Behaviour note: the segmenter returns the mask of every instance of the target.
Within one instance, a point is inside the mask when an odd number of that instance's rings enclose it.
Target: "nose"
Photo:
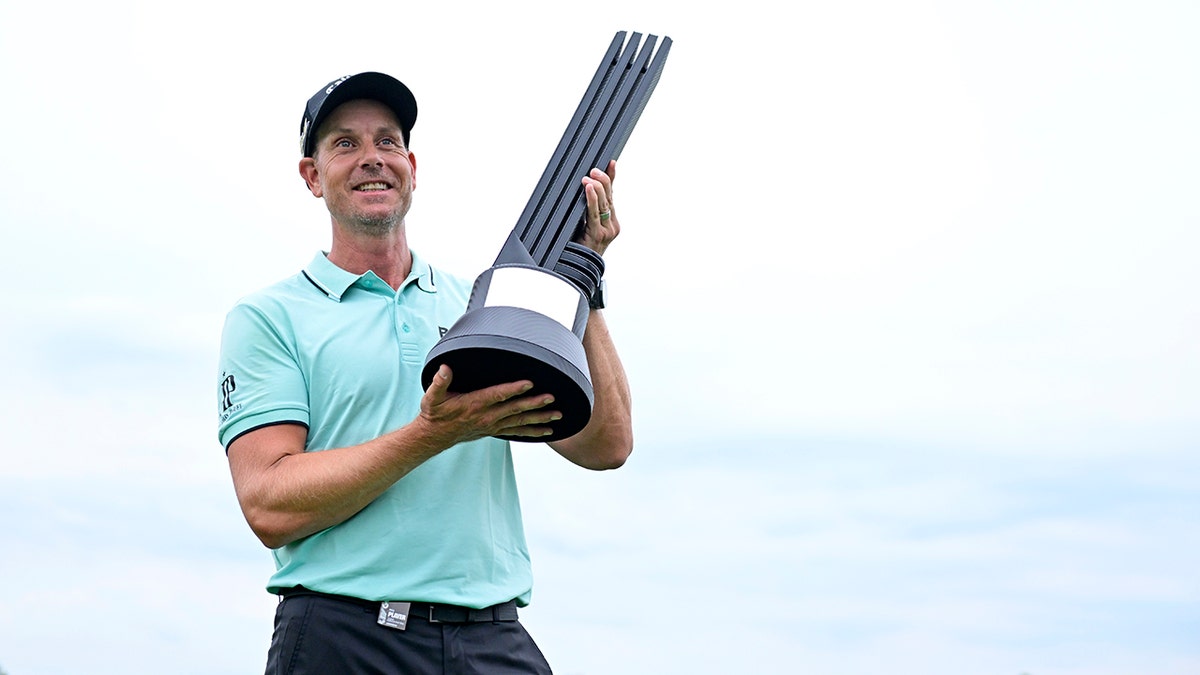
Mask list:
[[[361,167],[366,168],[371,166],[380,167],[383,165],[382,156],[377,146],[372,143],[363,144],[363,150],[361,154]]]

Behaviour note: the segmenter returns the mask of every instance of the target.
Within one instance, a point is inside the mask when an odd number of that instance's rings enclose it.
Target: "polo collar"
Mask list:
[[[358,275],[342,269],[327,259],[327,252],[318,251],[310,263],[303,271],[304,276],[315,286],[333,300],[340,302],[346,291],[355,283],[368,274],[374,275],[373,271]],[[420,257],[416,252],[412,252],[413,263],[409,276],[402,285],[401,290],[410,283],[414,283],[424,292],[437,293],[436,279],[433,268]]]

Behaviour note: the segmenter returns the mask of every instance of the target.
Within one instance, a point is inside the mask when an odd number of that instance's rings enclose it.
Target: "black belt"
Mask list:
[[[469,623],[507,621],[516,621],[518,617],[516,600],[509,601],[480,609],[438,603],[412,602],[409,611],[409,616],[421,617],[432,623]],[[313,596],[358,605],[375,613],[380,609],[381,601],[372,601],[350,596],[331,594],[311,590],[302,586],[281,589],[278,593],[283,599],[300,596]]]

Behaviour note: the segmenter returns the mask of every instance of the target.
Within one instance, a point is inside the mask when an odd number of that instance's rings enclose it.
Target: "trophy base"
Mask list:
[[[496,437],[511,441],[542,442],[558,440],[579,433],[590,419],[594,396],[585,354],[579,337],[557,321],[535,311],[512,306],[486,306],[466,312],[449,330],[430,352],[422,372],[422,386],[427,389],[440,365],[447,364],[453,372],[451,391],[468,392],[499,384],[523,380],[530,380],[534,386],[526,395],[549,393],[556,399],[548,408],[561,412],[562,419],[548,424],[553,434],[537,438],[500,435]]]

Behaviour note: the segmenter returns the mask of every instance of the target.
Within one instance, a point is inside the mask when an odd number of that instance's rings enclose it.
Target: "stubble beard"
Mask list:
[[[390,212],[382,214],[355,210],[347,215],[348,217],[341,219],[345,227],[355,233],[376,238],[383,237],[392,233],[402,227],[405,217],[410,207],[411,201],[406,199]]]
[[[403,219],[400,215],[394,213],[382,216],[375,216],[364,214],[356,214],[349,219],[348,228],[356,233],[374,237],[382,237],[395,231]]]

